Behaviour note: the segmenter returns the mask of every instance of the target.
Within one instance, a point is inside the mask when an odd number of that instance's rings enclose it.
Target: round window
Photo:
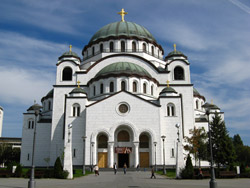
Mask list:
[[[120,113],[124,113],[123,114],[128,112],[128,106],[125,104],[121,104],[119,107],[119,108]]]

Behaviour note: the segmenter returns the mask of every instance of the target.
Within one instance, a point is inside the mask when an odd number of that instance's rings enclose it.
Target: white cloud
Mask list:
[[[6,67],[0,66],[0,81],[1,79],[0,86],[1,90],[0,95],[0,101],[4,101],[6,103],[15,104],[13,103],[29,105],[33,103],[34,99],[35,100],[40,103],[40,99],[47,94],[52,87],[52,85],[54,82],[54,77],[55,77],[53,73],[46,73],[48,72],[33,69],[11,68],[10,69]]]
[[[245,12],[249,14],[250,14],[250,8],[244,4],[242,3],[238,0],[228,0],[230,1],[235,5],[241,9]]]

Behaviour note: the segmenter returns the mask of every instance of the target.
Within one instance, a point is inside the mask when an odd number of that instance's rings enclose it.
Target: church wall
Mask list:
[[[90,149],[90,142],[92,141],[96,142],[96,137],[99,132],[103,131],[108,133],[109,137],[109,142],[114,140],[114,133],[117,127],[121,125],[126,125],[130,127],[131,126],[134,133],[134,141],[139,141],[139,136],[140,132],[149,130],[153,135],[152,142],[155,141],[160,142],[159,137],[160,133],[159,124],[160,124],[159,119],[159,108],[144,101],[135,97],[131,96],[124,92],[122,92],[108,99],[102,101],[91,106],[87,107],[87,122],[86,126],[87,140],[87,144],[86,153],[89,153]],[[129,104],[130,108],[130,112],[125,116],[121,116],[117,111],[118,103],[125,102]],[[90,163],[90,159],[87,159],[86,163]],[[135,161],[131,161],[132,165]],[[95,155],[95,161],[97,160]]]

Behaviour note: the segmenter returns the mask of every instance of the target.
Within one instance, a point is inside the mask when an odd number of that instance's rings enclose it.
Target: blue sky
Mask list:
[[[173,50],[173,44],[177,43],[177,50],[181,51],[188,57],[191,64],[192,82],[201,94],[205,96],[209,103],[212,99],[225,113],[225,121],[231,137],[235,134],[240,134],[245,144],[250,145],[250,65],[250,0],[153,0],[129,0],[125,1],[115,0],[59,0],[10,0],[2,0],[0,10],[0,104],[4,109],[3,137],[21,137],[22,131],[22,114],[36,101],[40,102],[41,97],[47,94],[55,82],[56,65],[58,57],[69,49],[68,45],[73,44],[73,51],[80,55],[82,49],[89,41],[93,34],[103,26],[112,22],[119,21],[121,17],[117,14],[123,7],[128,13],[124,19],[145,26],[163,47],[166,55]]]

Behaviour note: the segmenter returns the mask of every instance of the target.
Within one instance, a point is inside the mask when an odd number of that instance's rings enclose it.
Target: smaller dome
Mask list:
[[[35,104],[30,107],[28,107],[30,108],[26,110],[28,111],[32,110],[36,111],[34,110],[39,110],[44,107],[42,107],[42,106],[36,103],[37,104]]]
[[[69,51],[64,53],[58,58],[59,60],[62,59],[64,57],[74,57],[80,59],[80,58],[76,53],[72,51]]]
[[[206,109],[207,108],[212,109],[216,109],[220,110],[220,109],[217,105],[208,103],[205,103],[202,107]]]
[[[173,57],[180,57],[180,56],[185,58],[186,60],[187,58],[187,56],[186,56],[180,51],[175,50],[171,52],[164,58],[167,59],[171,59]]]
[[[41,99],[41,103],[42,102],[46,99],[51,98],[53,98],[53,92],[54,90],[53,89],[49,91],[46,96]]]
[[[86,94],[86,93],[82,88],[78,87],[76,88],[75,88],[69,93],[72,94],[77,93],[81,93]]]
[[[200,94],[197,89],[193,88],[193,96],[196,97],[203,99],[205,101],[206,100],[205,97]]]
[[[160,95],[166,93],[178,93],[171,87],[167,87],[163,89],[160,93]]]

